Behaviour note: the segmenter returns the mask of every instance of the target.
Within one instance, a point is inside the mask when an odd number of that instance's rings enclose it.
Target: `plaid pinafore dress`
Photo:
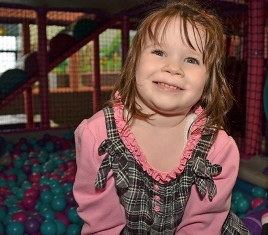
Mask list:
[[[107,179],[108,172],[112,169],[115,180],[115,184],[121,203],[125,209],[126,219],[126,225],[121,234],[126,235],[170,235],[175,234],[177,228],[181,222],[186,204],[190,194],[191,186],[195,183],[201,196],[208,195],[211,201],[216,194],[216,187],[213,180],[213,176],[218,175],[221,171],[221,166],[217,165],[211,165],[206,158],[211,146],[212,139],[212,135],[203,135],[192,154],[191,158],[187,163],[183,172],[175,179],[165,184],[161,184],[148,175],[136,161],[133,156],[123,143],[117,130],[112,108],[107,106],[104,110],[108,138],[99,146],[99,154],[107,153],[99,169],[95,185],[97,189],[105,188]],[[230,212],[222,228],[222,234],[236,235],[248,235],[248,231],[237,216]]]

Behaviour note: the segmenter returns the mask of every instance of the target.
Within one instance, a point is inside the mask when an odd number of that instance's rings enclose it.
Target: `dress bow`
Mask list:
[[[220,174],[222,170],[221,166],[217,164],[212,165],[209,161],[200,157],[197,157],[194,162],[193,168],[194,174],[194,180],[200,194],[203,198],[206,194],[206,192],[208,192],[208,196],[211,201],[214,198],[217,193],[217,189],[212,176],[216,176]]]
[[[101,144],[98,149],[99,156],[100,155],[106,153],[107,153],[103,160],[98,172],[97,177],[95,183],[95,187],[98,189],[103,189],[106,187],[107,179],[108,174],[111,169],[113,170],[113,174],[115,178],[116,186],[118,188],[127,188],[129,183],[128,176],[128,158],[121,143],[116,142],[109,139],[105,139]]]

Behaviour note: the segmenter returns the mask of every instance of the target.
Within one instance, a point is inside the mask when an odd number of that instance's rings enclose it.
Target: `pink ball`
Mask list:
[[[35,172],[33,173],[29,176],[29,180],[33,183],[38,183],[40,181],[41,175],[41,174]]]
[[[32,183],[31,189],[33,189],[37,191],[39,191],[39,188],[40,186],[38,182],[33,182],[35,183]]]
[[[62,177],[58,174],[54,172],[52,172],[50,176],[50,178],[56,179],[60,180],[61,178]]]
[[[33,210],[36,204],[36,198],[33,196],[25,196],[22,200],[22,204],[25,209],[28,210]]]
[[[30,189],[26,189],[24,195],[24,197],[29,196],[31,196],[35,198],[36,199],[38,199],[39,195],[39,191],[33,188],[28,188]]]
[[[15,181],[17,180],[17,176],[14,174],[9,174],[6,176],[6,180]]]
[[[28,216],[24,211],[19,211],[15,213],[12,215],[12,220],[21,222],[22,223],[23,223],[27,220]]]
[[[251,203],[251,208],[254,209],[260,205],[264,200],[263,198],[254,198]]]
[[[70,221],[67,215],[63,212],[57,212],[59,211],[55,212],[56,219],[62,221],[65,225],[67,228],[70,224]]]

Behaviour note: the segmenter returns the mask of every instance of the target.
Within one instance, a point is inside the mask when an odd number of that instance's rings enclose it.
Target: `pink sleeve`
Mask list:
[[[84,221],[84,223],[81,234],[83,235],[94,234],[103,235],[120,234],[120,231],[125,227],[125,217],[124,210],[119,201],[119,197],[117,195],[115,187],[114,179],[111,172],[109,172],[106,188],[103,190],[96,191],[94,185],[98,170],[101,164],[103,157],[98,155],[98,147],[103,140],[107,138],[104,116],[100,111],[96,116],[88,120],[84,120],[78,127],[75,132],[76,150],[77,173],[76,174],[73,190],[74,195],[78,205],[77,211],[79,215]]]
[[[235,142],[231,137],[227,136],[225,132],[221,131],[220,132],[210,151],[207,158],[212,164],[218,164],[222,166],[222,172],[217,176],[214,179],[217,189],[217,194],[211,202],[207,195],[202,199],[200,198],[195,184],[192,187],[191,194],[186,206],[182,222],[178,228],[176,234],[183,235],[205,235],[203,234],[212,235],[210,234],[216,235],[220,234],[221,228],[229,212],[231,200],[231,192],[237,178],[239,165],[239,153]]]

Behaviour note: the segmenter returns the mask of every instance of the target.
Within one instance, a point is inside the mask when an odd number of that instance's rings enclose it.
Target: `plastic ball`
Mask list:
[[[15,174],[10,174],[6,176],[6,180],[9,181],[16,181],[17,179],[17,175]]]
[[[39,191],[35,189],[31,188],[27,189],[26,189],[24,193],[24,196],[31,196],[37,199],[38,199],[39,195]]]
[[[77,204],[73,194],[72,191],[69,191],[66,196],[66,201],[67,205],[72,206],[77,206]]]
[[[26,212],[22,211],[19,211],[15,213],[12,215],[12,220],[15,221],[21,222],[22,224],[27,220],[28,216]]]
[[[6,230],[5,228],[6,235],[23,235],[24,233],[24,227],[22,223],[17,221],[12,221],[14,222],[11,222],[6,225]]]
[[[265,198],[266,196],[266,190],[263,188],[256,186],[252,189],[252,195],[256,198]]]
[[[22,168],[23,172],[26,174],[30,174],[31,172],[31,167],[33,166],[25,164],[24,164]]]
[[[39,189],[40,193],[47,191],[50,191],[51,190],[49,185],[45,184],[41,184],[43,185],[40,185]]]
[[[54,149],[54,144],[50,141],[48,141],[45,145],[45,150],[48,152],[52,152]]]
[[[254,209],[260,205],[264,200],[263,198],[254,198],[251,203],[251,208]]]
[[[31,187],[32,184],[30,184],[32,183],[26,180],[24,181],[23,181],[21,185],[21,189],[25,190]]]
[[[41,175],[40,173],[34,172],[33,173],[29,175],[29,180],[33,183],[38,183],[40,181]]]
[[[30,235],[34,234],[38,232],[39,232],[41,223],[36,219],[32,218],[30,218],[26,220],[24,225],[25,229],[25,232]]]
[[[34,196],[25,196],[22,200],[22,204],[25,209],[27,210],[31,210],[35,208],[36,202],[36,197]]]
[[[73,189],[73,184],[69,183],[64,183],[63,185],[63,189],[66,194]]]
[[[18,158],[14,160],[13,164],[15,169],[21,169],[23,167],[24,161],[23,159]]]
[[[72,209],[71,207],[68,213],[68,217],[70,221],[70,222],[75,223],[79,223],[81,219],[77,213],[77,209],[76,207],[72,207]]]
[[[234,191],[232,194],[232,201],[234,201],[234,202],[239,200],[243,198],[244,198],[244,196],[242,192],[238,191]]]
[[[7,180],[7,186],[10,188],[18,186],[17,185],[17,183],[15,181],[11,180]]]
[[[40,194],[40,198],[41,202],[47,204],[51,202],[53,197],[53,194],[49,191],[45,191]]]
[[[77,224],[71,224],[67,227],[66,234],[69,235],[77,235],[81,234],[81,226],[80,226]]]
[[[43,164],[47,162],[49,156],[48,153],[44,152],[41,152],[38,157],[38,160],[40,164]]]
[[[53,221],[44,221],[41,225],[40,230],[41,234],[44,235],[56,235],[57,233],[57,226],[55,222]]]
[[[31,217],[31,218],[36,220],[39,221],[40,225],[41,224],[45,221],[45,218],[39,213],[34,213]]]
[[[43,167],[42,166],[38,164],[34,164],[32,167],[32,172],[35,173],[42,173],[43,171]]]
[[[10,206],[9,205],[8,212],[10,214],[11,214],[21,211],[21,207],[17,205],[12,204],[14,205]]]
[[[66,231],[66,227],[64,223],[63,222],[59,220],[55,220],[55,221],[57,228],[57,235],[64,235]]]
[[[63,188],[58,184],[54,184],[50,186],[51,190],[51,191],[54,196],[59,195],[63,195],[64,193]]]
[[[19,172],[18,173],[17,178],[17,182],[20,183],[24,181],[29,177],[26,176],[28,175],[21,171]]]
[[[52,201],[51,204],[52,209],[55,211],[63,211],[66,205],[66,201],[64,197],[59,196],[55,196]]]
[[[44,209],[40,211],[41,215],[46,219],[44,220],[51,221],[52,221],[56,218],[55,213],[52,209],[46,208],[44,208]]]
[[[7,211],[2,207],[0,207],[0,221],[3,221],[7,213]]]
[[[232,202],[231,205],[231,210],[235,213],[237,213],[238,212],[237,205],[236,203]]]
[[[2,222],[5,226],[6,225],[12,222],[16,222],[14,221],[12,221],[12,215],[11,214],[7,214]]]
[[[56,179],[58,181],[61,179],[61,175],[55,172],[52,172],[50,176],[52,180],[53,179]]]
[[[242,198],[238,201],[237,200],[236,206],[237,204],[237,211],[240,213],[244,213],[248,211],[250,207],[250,204],[246,199]]]
[[[62,212],[55,212],[56,219],[62,221],[65,225],[66,227],[69,226],[70,222],[66,214]]]
[[[5,179],[1,179],[0,177],[0,188],[2,186],[6,186],[7,184],[7,183]]]

